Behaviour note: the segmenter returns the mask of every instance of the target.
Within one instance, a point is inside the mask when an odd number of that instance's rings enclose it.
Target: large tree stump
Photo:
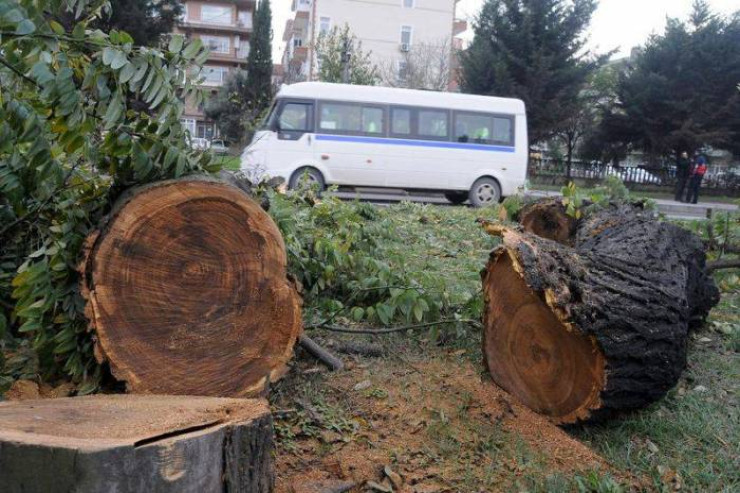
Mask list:
[[[198,397],[120,395],[54,399],[0,404],[0,491],[5,493],[36,492],[101,492],[136,493],[142,492],[203,493],[239,492],[246,493],[267,493],[272,491],[274,482],[272,421],[266,401]]]
[[[704,273],[704,251],[699,239],[677,226],[658,222],[633,210],[615,207],[589,215],[579,223],[573,237],[563,241],[575,243],[574,248],[528,233],[506,228],[494,228],[503,238],[503,244],[494,250],[483,274],[485,302],[483,352],[486,364],[494,380],[528,406],[560,423],[571,423],[608,416],[616,411],[642,407],[663,396],[677,381],[686,364],[686,347],[689,324],[703,320],[720,297],[712,279]]]
[[[136,393],[180,394],[239,397],[256,395],[283,373],[301,329],[300,298],[286,271],[287,260],[282,236],[272,220],[246,193],[234,186],[219,181],[190,178],[163,182],[132,190],[119,200],[105,226],[88,238],[88,253],[82,265],[83,295],[87,301],[86,312],[97,337],[96,355],[100,361],[109,363],[113,377],[126,382],[127,390]]]

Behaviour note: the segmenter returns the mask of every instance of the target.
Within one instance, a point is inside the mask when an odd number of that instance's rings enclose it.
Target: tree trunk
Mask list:
[[[86,313],[97,338],[96,355],[100,362],[108,362],[113,376],[125,382],[129,392],[241,397],[259,394],[269,382],[281,377],[301,330],[301,302],[295,286],[287,277],[285,249],[281,234],[269,216],[243,191],[232,185],[209,179],[188,178],[162,182],[132,190],[118,201],[107,223],[88,238],[86,259],[82,262],[83,296],[87,300]]]
[[[689,325],[700,323],[719,299],[718,289],[704,271],[705,256],[701,241],[692,234],[674,225],[658,222],[629,206],[611,208],[590,214],[580,221],[567,246],[529,233],[499,227],[504,243],[494,250],[483,274],[485,301],[483,353],[486,364],[494,380],[534,410],[550,416],[559,424],[603,418],[621,410],[640,408],[662,397],[677,381],[686,363],[686,347]]]
[[[266,401],[200,397],[113,395],[53,399],[0,404],[0,491],[11,493],[33,491],[55,493],[74,491],[135,493],[144,492],[220,493],[224,492],[267,493],[273,491],[274,479],[272,420]]]
[[[518,220],[525,230],[538,236],[545,238],[564,244],[571,244],[574,237],[577,223],[574,217],[567,214],[566,209],[559,197],[535,201],[523,206],[518,215]]]

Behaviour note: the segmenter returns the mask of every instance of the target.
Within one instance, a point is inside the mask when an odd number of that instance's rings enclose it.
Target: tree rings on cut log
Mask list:
[[[129,392],[240,397],[256,395],[283,373],[301,329],[301,302],[294,283],[287,278],[287,258],[281,234],[272,220],[246,193],[231,185],[217,181],[192,178],[162,182],[130,191],[116,205],[105,227],[89,236],[87,257],[83,264],[83,295],[87,300],[87,314],[97,335],[96,355],[109,363],[113,377],[125,381]]]
[[[273,491],[274,479],[272,420],[266,401],[184,396],[100,395],[83,397],[0,403],[0,491],[5,493],[26,492],[105,492],[134,493],[143,492],[202,493],[215,492],[267,493]]]
[[[520,274],[518,261],[505,251],[499,251],[491,261],[485,275],[491,281],[484,284],[487,311],[483,352],[488,369],[495,381],[504,388],[515,393],[526,406],[540,413],[548,415],[564,422],[571,422],[589,415],[589,409],[599,407],[599,394],[605,383],[605,360],[594,339],[583,335],[562,322],[542,298],[529,288]]]
[[[641,408],[659,399],[676,384],[686,364],[686,351],[689,327],[702,322],[720,297],[712,278],[705,273],[705,255],[701,241],[685,229],[650,218],[641,208],[628,204],[614,204],[586,212],[569,237],[555,241],[530,232],[484,223],[487,232],[502,237],[502,244],[493,251],[483,275],[483,289],[485,297],[483,352],[487,366],[494,380],[504,389],[520,398],[523,403],[561,423],[601,419],[624,410]],[[558,209],[549,201],[543,206],[545,211]]]

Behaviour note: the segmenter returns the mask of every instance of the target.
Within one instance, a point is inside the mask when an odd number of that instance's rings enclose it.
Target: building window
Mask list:
[[[402,0],[402,4],[404,8],[413,8],[414,6],[414,0]]]
[[[411,109],[393,108],[391,110],[391,134],[402,135],[411,135]]]
[[[294,48],[301,47],[302,45],[302,39],[300,38],[293,38],[293,46]]]
[[[319,29],[319,33],[322,34],[328,34],[331,29],[331,18],[329,17],[320,17]]]
[[[225,36],[219,36],[201,35],[200,38],[205,46],[209,48],[211,52],[220,53],[229,53],[230,49],[230,38]]]
[[[413,30],[411,26],[403,25],[405,26],[401,26],[401,44],[406,46],[410,46],[412,42],[412,32]]]
[[[407,61],[403,60],[399,60],[398,63],[397,77],[399,82],[406,82],[408,75],[408,66]]]
[[[440,110],[418,110],[418,134],[423,137],[429,138],[442,139],[446,140],[448,135],[447,122],[448,124],[448,115],[446,111]]]
[[[208,5],[204,4],[201,7],[201,22],[209,24],[232,24],[232,8],[229,6]]]
[[[197,138],[202,138],[210,140],[214,137],[214,124],[205,122],[197,122],[196,135]]]
[[[205,83],[212,85],[221,85],[224,81],[228,72],[228,68],[219,66],[209,66],[207,65],[203,67],[202,75],[205,77]]]
[[[191,136],[195,136],[196,123],[195,119],[182,119],[181,123],[186,131],[189,132]]]

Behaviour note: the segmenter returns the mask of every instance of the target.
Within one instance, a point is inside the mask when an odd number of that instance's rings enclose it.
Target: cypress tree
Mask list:
[[[579,95],[591,73],[606,60],[606,56],[596,57],[584,49],[587,40],[585,33],[597,4],[595,0],[487,0],[474,24],[474,38],[468,49],[461,53],[461,87],[464,92],[522,99],[527,106],[530,142],[539,142],[554,136],[579,106]]]
[[[253,33],[250,45],[250,50],[247,61],[247,69],[248,77],[247,84],[252,94],[251,101],[257,115],[268,106],[273,94],[272,77],[272,71],[273,67],[271,41],[272,36],[271,23],[271,9],[269,0],[260,0],[255,12],[254,19]]]

